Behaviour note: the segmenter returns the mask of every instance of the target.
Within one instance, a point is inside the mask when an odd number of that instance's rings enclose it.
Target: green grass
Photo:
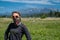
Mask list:
[[[32,19],[33,18],[29,19],[28,17],[27,19],[22,19],[22,23],[24,23],[26,25],[31,35],[32,38],[32,40],[60,40],[60,19],[59,20],[40,20],[40,19]],[[7,28],[10,22],[11,23],[12,20],[10,18],[0,18],[0,40],[4,40],[4,33]],[[24,37],[22,39],[24,40],[27,39]],[[29,20],[28,19],[29,19]]]

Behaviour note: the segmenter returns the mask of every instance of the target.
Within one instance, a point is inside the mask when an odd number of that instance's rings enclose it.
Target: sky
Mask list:
[[[0,13],[8,12],[21,10],[23,9],[32,8],[52,8],[59,9],[60,11],[60,0],[0,0]]]

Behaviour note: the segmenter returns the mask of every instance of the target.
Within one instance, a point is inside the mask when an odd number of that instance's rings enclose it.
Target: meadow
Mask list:
[[[60,18],[47,18],[43,19],[37,18],[22,18],[22,23],[24,23],[27,27],[31,35],[32,39],[33,40],[60,40]],[[9,24],[10,22],[11,24],[12,20],[11,18],[0,18],[0,40],[4,40],[4,33],[7,28]],[[26,40],[25,35],[22,39],[22,40]]]

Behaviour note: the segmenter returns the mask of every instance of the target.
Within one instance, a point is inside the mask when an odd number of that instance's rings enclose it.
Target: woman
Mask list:
[[[29,32],[28,31],[28,30],[25,25],[21,23],[21,17],[20,13],[15,11],[16,12],[12,12],[12,15],[13,23],[10,23],[6,31],[5,30],[4,40],[22,40],[22,39],[23,34],[25,34],[25,35],[27,39],[27,40],[31,40],[31,37]]]

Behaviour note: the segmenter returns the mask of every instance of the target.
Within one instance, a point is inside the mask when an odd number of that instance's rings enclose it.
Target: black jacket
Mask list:
[[[21,24],[17,26],[13,23],[10,23],[6,31],[5,30],[4,40],[9,40],[7,39],[12,40],[22,40],[22,37],[24,33],[25,35],[27,40],[31,40],[31,37],[29,32],[28,31],[28,30],[25,25],[21,23]]]

